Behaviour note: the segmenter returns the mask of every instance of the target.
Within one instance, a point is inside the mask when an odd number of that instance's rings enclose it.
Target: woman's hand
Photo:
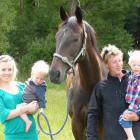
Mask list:
[[[28,108],[27,112],[32,113],[30,114],[35,113],[37,112],[35,111],[37,111],[39,107],[37,101],[33,101],[27,105]]]
[[[125,111],[123,115],[123,118],[128,121],[138,121],[139,120],[139,116],[134,112],[130,111]]]
[[[35,113],[38,109],[39,108],[38,105],[37,101],[32,101],[32,102],[20,107],[21,112],[24,113],[31,114]]]

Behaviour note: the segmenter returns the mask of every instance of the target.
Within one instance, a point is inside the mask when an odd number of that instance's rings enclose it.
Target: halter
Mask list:
[[[68,58],[57,53],[53,53],[55,54],[53,56],[58,58],[64,63],[70,66],[70,69],[71,67],[73,71],[75,74],[75,65],[80,56],[84,56],[85,54],[86,46],[87,34],[85,30],[85,24],[83,24],[83,28],[84,38],[85,36],[84,41],[82,47],[80,51],[77,55],[73,60],[69,60]]]

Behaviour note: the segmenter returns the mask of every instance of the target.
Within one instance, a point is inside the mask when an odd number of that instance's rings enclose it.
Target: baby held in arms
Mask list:
[[[45,107],[46,100],[45,99],[45,95],[47,87],[46,82],[47,81],[45,81],[48,75],[49,70],[49,66],[44,60],[40,60],[36,62],[35,62],[32,68],[31,73],[31,77],[26,81],[26,85],[23,93],[23,103],[18,105],[17,104],[17,108],[25,105],[33,101],[37,101],[38,105],[37,106],[37,110],[39,106],[39,111],[42,112]],[[29,130],[32,123],[26,114],[23,114],[20,116],[24,121],[26,125],[25,130],[27,133],[28,131]]]

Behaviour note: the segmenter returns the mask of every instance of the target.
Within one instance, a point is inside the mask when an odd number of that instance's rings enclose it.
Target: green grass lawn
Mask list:
[[[55,85],[51,83],[47,82],[48,84],[48,88],[46,96],[47,101],[47,105],[45,110],[45,114],[46,114],[51,126],[52,131],[55,132],[60,128],[65,118],[66,114],[66,98],[65,85],[64,83],[60,85]],[[69,118],[67,123],[63,130],[58,134],[59,135],[54,136],[54,140],[74,140],[73,135],[72,137],[71,126],[71,122],[70,118]],[[50,138],[50,137],[45,135],[42,133],[40,133],[39,136],[39,140],[49,140]],[[0,127],[0,140],[3,140],[3,129],[1,124]],[[47,126],[45,122],[43,120],[41,123],[47,131]],[[36,113],[35,118],[36,120],[37,115]]]

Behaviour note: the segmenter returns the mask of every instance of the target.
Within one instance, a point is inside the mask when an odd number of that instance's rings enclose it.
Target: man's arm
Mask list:
[[[91,96],[88,109],[88,113],[87,124],[87,139],[90,140],[98,140],[98,132],[97,134],[98,124],[99,115],[101,108],[100,104],[101,102],[101,101],[98,94],[98,90],[95,88]]]

